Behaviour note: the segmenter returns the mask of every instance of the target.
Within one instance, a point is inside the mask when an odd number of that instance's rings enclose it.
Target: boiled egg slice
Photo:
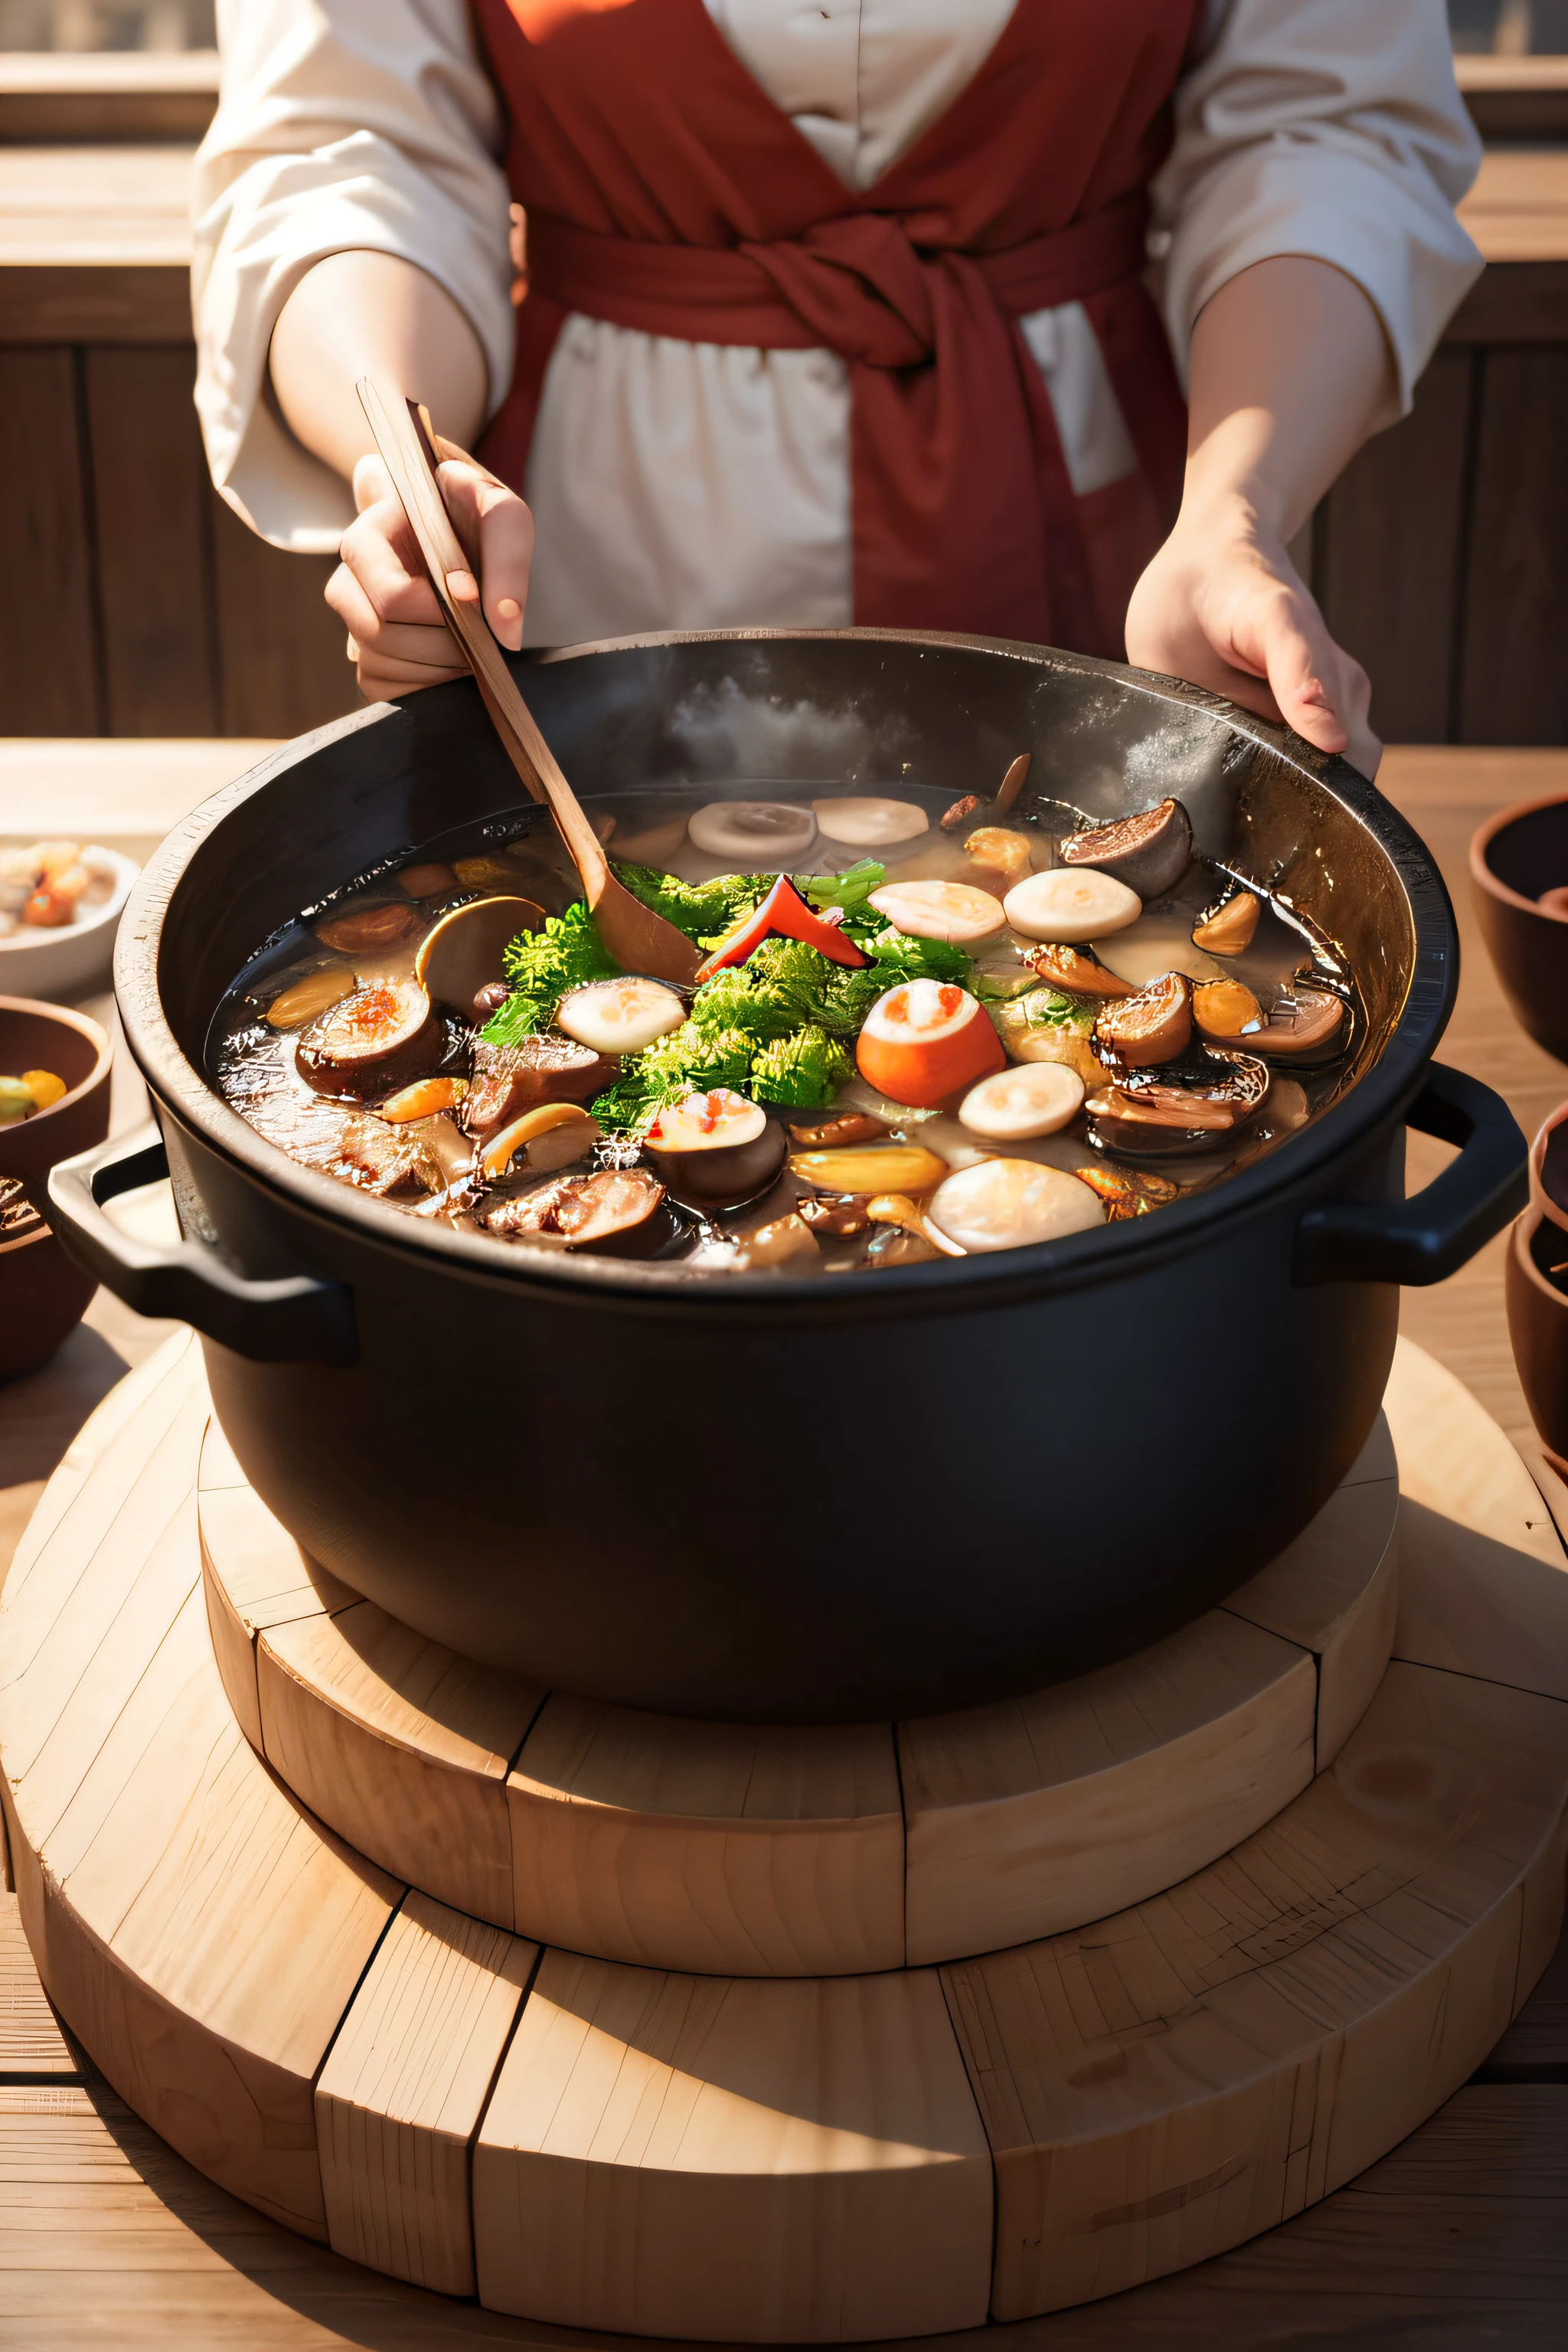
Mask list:
[[[1010,1067],[981,1081],[965,1097],[959,1110],[960,1122],[973,1133],[996,1140],[1025,1140],[1049,1135],[1067,1126],[1081,1108],[1086,1094],[1083,1081],[1078,1071],[1060,1063],[1031,1063]]]
[[[1105,1223],[1104,1205],[1089,1187],[1065,1171],[1029,1160],[998,1158],[983,1160],[950,1175],[937,1189],[924,1209],[928,1222],[969,1252],[981,1253],[1051,1241]]]

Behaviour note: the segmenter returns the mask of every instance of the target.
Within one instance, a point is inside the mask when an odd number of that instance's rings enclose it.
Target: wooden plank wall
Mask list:
[[[0,443],[11,455],[0,517],[0,728],[16,735],[291,735],[336,716],[358,700],[341,628],[321,600],[332,559],[292,556],[264,544],[211,491],[191,400],[195,355],[190,343],[40,342],[0,345]]]
[[[1568,579],[1568,265],[1550,262],[1494,265],[1458,314],[1417,392],[1413,415],[1364,447],[1319,509],[1311,531],[1311,580],[1332,630],[1373,678],[1373,724],[1386,741],[1553,745],[1568,742],[1568,670],[1560,655]]]

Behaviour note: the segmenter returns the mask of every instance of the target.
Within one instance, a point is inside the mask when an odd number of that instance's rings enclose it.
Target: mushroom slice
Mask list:
[[[517,1046],[495,1046],[479,1038],[474,1045],[472,1085],[459,1110],[464,1129],[472,1137],[486,1138],[541,1102],[584,1101],[603,1091],[619,1076],[620,1064],[557,1032],[548,1031],[525,1037]]]
[[[868,1203],[867,1213],[869,1223],[894,1226],[929,1243],[943,1255],[962,1256],[967,1254],[963,1245],[952,1240],[930,1223],[914,1202],[903,1194],[889,1193],[874,1196]]]
[[[339,952],[355,953],[387,946],[404,936],[416,921],[416,909],[406,899],[327,918],[314,926],[315,935],[322,944]]]
[[[865,1113],[849,1113],[816,1125],[807,1126],[790,1124],[789,1130],[792,1142],[797,1150],[828,1149],[879,1139],[889,1132],[888,1122]]]
[[[294,1052],[299,1071],[319,1092],[373,1093],[401,1076],[412,1076],[420,1061],[438,1058],[442,1033],[424,991],[414,982],[379,982],[359,989],[327,1009],[302,1031]]]
[[[800,1200],[795,1212],[812,1231],[837,1238],[855,1237],[866,1232],[869,1223],[868,1208],[871,1196],[864,1193],[821,1193]]]
[[[652,977],[624,976],[584,983],[561,998],[555,1024],[563,1034],[600,1054],[626,1055],[640,1053],[657,1039],[681,1026],[689,1016],[681,992],[665,982]]]
[[[1193,1024],[1192,984],[1181,972],[1168,972],[1150,986],[1102,1010],[1094,1024],[1096,1045],[1129,1067],[1144,1067],[1170,1062],[1184,1055],[1190,1042]]]
[[[1331,992],[1297,988],[1282,994],[1276,1002],[1264,1026],[1247,1040],[1251,1050],[1271,1055],[1305,1058],[1335,1052],[1347,1011],[1343,1000]]]
[[[411,864],[399,870],[395,878],[403,890],[411,899],[431,897],[458,888],[457,875],[449,865],[437,861]]]
[[[1165,1076],[1130,1076],[1089,1097],[1085,1106],[1090,1118],[1090,1139],[1096,1147],[1136,1158],[1195,1152],[1212,1149],[1250,1120],[1268,1095],[1270,1081],[1267,1066],[1249,1055],[1209,1049],[1205,1058],[1215,1074],[1189,1066]]]
[[[1067,1126],[1081,1108],[1085,1097],[1084,1081],[1076,1070],[1059,1063],[1035,1063],[1014,1066],[984,1079],[965,1097],[958,1114],[962,1124],[975,1133],[995,1140],[1026,1140],[1053,1133]]]
[[[971,794],[963,797],[952,804],[944,813],[939,822],[942,830],[950,832],[959,831],[981,808],[982,803],[977,796]]]
[[[1141,898],[1115,877],[1091,868],[1063,866],[1026,877],[1007,892],[1004,904],[1006,919],[1014,929],[1031,939],[1075,944],[1112,933],[1136,921],[1142,910]]]
[[[1192,861],[1192,828],[1182,803],[1168,797],[1150,809],[1066,837],[1058,843],[1058,855],[1064,866],[1090,867],[1117,878],[1144,899],[1157,897],[1170,888]]]
[[[478,1154],[479,1173],[492,1181],[504,1174],[515,1154],[551,1131],[563,1129],[571,1130],[566,1139],[574,1144],[571,1158],[584,1157],[601,1133],[597,1122],[577,1105],[566,1103],[539,1104],[494,1135]]]
[[[766,1270],[802,1261],[820,1260],[820,1246],[811,1227],[799,1213],[791,1212],[763,1224],[738,1237],[738,1249],[733,1264],[735,1271]]]
[[[1256,1033],[1263,1029],[1264,1016],[1258,998],[1241,982],[1232,979],[1197,982],[1193,989],[1193,1015],[1201,1036],[1224,1045],[1249,1036],[1256,1042]]]
[[[1103,1165],[1076,1168],[1072,1172],[1104,1202],[1108,1221],[1116,1222],[1144,1214],[1180,1197],[1181,1187],[1168,1179],[1147,1172]]]
[[[468,1012],[480,988],[500,978],[505,949],[518,933],[541,929],[545,917],[537,903],[521,897],[493,896],[470,901],[441,917],[423,940],[416,955],[415,976],[432,1001],[447,1003]]]
[[[490,1231],[510,1235],[558,1238],[569,1248],[595,1248],[622,1255],[648,1255],[668,1239],[668,1218],[655,1219],[665,1201],[665,1187],[646,1169],[598,1171],[595,1174],[560,1177],[517,1200],[502,1202],[483,1220]]]
[[[889,884],[870,893],[868,903],[904,935],[957,944],[972,943],[990,937],[1004,928],[1005,920],[1002,901],[985,891],[966,884],[927,879]]]
[[[947,1177],[926,1206],[926,1222],[967,1252],[985,1252],[1046,1242],[1104,1223],[1105,1208],[1093,1191],[1063,1171],[1030,1160],[999,1158],[981,1160]]]
[[[737,859],[744,871],[775,868],[805,854],[810,848],[817,829],[811,809],[791,803],[735,801],[710,803],[690,814],[686,829],[692,845],[709,856]]]
[[[268,1025],[280,1031],[301,1026],[353,992],[356,984],[353,971],[342,965],[323,968],[283,989],[268,1005],[265,1018]]]
[[[1136,993],[1133,984],[1120,977],[1090,952],[1084,952],[1073,945],[1049,943],[1036,947],[1026,959],[1037,973],[1050,985],[1075,994],[1106,1000],[1128,998]]]
[[[912,803],[878,796],[816,799],[811,803],[818,829],[826,839],[855,846],[874,847],[912,839],[930,829],[925,811]]]
[[[1255,893],[1242,889],[1206,913],[1192,931],[1194,945],[1211,954],[1232,956],[1242,953],[1250,944],[1256,931],[1262,904]]]
[[[831,1150],[792,1154],[789,1162],[792,1172],[823,1192],[837,1194],[870,1194],[897,1192],[914,1194],[931,1190],[948,1174],[948,1162],[924,1147],[889,1143],[846,1150]]]
[[[693,1093],[660,1111],[644,1136],[644,1150],[676,1199],[700,1208],[733,1208],[768,1190],[781,1172],[788,1145],[783,1124],[769,1118],[764,1108],[731,1089],[720,1087],[706,1093]]]
[[[377,1115],[392,1125],[405,1125],[456,1108],[468,1090],[467,1082],[457,1076],[438,1076],[415,1080],[376,1106]]]
[[[977,828],[966,837],[963,845],[966,856],[978,866],[996,875],[1005,891],[1028,876],[1032,866],[1032,845],[1029,835],[1010,828],[989,825]]]

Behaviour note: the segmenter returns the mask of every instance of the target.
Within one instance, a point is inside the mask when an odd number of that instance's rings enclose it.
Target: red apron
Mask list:
[[[943,115],[867,191],[847,190],[729,47],[700,0],[477,0],[479,20],[512,123],[508,175],[527,214],[529,293],[521,309],[514,385],[483,443],[488,463],[521,488],[546,365],[569,311],[691,341],[832,350],[847,362],[850,383],[854,614],[858,624],[996,634],[1094,652],[1119,653],[1127,594],[1176,510],[1184,446],[1184,404],[1162,325],[1142,281],[1148,181],[1169,148],[1169,103],[1190,37],[1196,0],[1021,0],[985,62]],[[1135,475],[1080,499],[1070,490],[1051,401],[1016,322],[1029,312],[1077,299],[1089,311],[1140,461]]]

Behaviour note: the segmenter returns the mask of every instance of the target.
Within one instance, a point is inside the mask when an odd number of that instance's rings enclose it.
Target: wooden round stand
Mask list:
[[[1513,1451],[1465,1391],[1415,1350],[1403,1349],[1378,1434],[1312,1528],[1223,1609],[1134,1660],[1023,1701],[920,1722],[800,1731],[676,1723],[545,1691],[428,1644],[313,1568],[252,1496],[209,1415],[199,1352],[182,1336],[107,1400],[44,1495],[0,1601],[0,1780],[26,1927],[48,1993],[117,2090],[190,2160],[279,2221],[395,2275],[542,2321],[631,2334],[784,2343],[932,2334],[1055,2309],[1198,2261],[1300,2210],[1382,2155],[1472,2072],[1537,1979],[1561,1923],[1568,1779],[1568,1575],[1545,1509]]]

